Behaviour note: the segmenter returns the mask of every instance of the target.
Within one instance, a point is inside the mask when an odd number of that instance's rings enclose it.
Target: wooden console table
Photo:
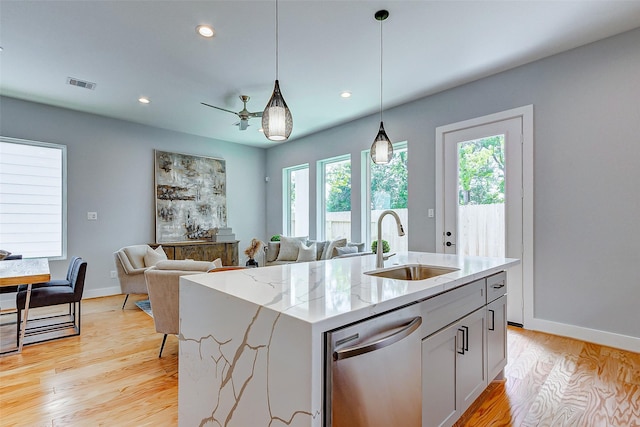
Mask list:
[[[168,258],[172,260],[191,259],[201,261],[212,261],[220,257],[224,266],[237,266],[239,261],[238,258],[238,241],[226,242],[194,241],[192,242],[158,243],[148,244],[154,249],[161,245]]]

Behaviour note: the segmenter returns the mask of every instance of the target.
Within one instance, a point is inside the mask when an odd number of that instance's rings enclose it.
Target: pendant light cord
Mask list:
[[[382,24],[383,20],[380,20],[380,120],[382,123],[382,114],[383,106],[382,108],[383,98],[383,36],[382,32],[383,32]]]
[[[278,64],[279,60],[278,55],[278,35],[279,31],[278,24],[278,0],[276,0],[275,3],[275,7],[276,23],[275,27],[276,31],[275,37],[276,45],[276,74],[276,80],[278,80]]]

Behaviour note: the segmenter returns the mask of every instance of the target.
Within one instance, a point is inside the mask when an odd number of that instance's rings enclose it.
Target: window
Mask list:
[[[305,164],[283,169],[283,193],[284,197],[283,218],[283,227],[284,233],[288,236],[309,236],[309,165]]]
[[[351,162],[350,155],[318,161],[319,180],[318,195],[321,199],[317,206],[321,207],[318,218],[318,229],[320,237],[327,240],[333,240],[337,238],[344,238],[351,239]]]
[[[377,222],[380,215],[384,210],[393,210],[399,215],[406,234],[402,237],[398,236],[395,221],[391,218],[385,218],[382,224],[382,236],[389,244],[391,252],[408,251],[408,211],[407,207],[408,193],[407,142],[393,144],[394,154],[391,162],[386,165],[376,165],[370,159],[369,150],[363,151],[362,156],[363,168],[363,188],[369,189],[363,195],[362,207],[369,207],[363,210],[363,235],[369,244],[377,238]]]
[[[66,146],[60,145],[0,137],[0,240],[4,249],[27,258],[47,257],[52,258],[64,258],[66,254]]]

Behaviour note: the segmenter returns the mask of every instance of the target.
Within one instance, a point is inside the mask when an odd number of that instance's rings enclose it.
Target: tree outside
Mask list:
[[[325,182],[327,194],[326,201],[326,212],[342,212],[351,211],[351,165],[350,161],[343,161],[330,164],[326,166],[325,175]]]
[[[458,153],[459,187],[459,205],[478,205],[504,203],[505,179],[504,154],[504,134],[465,142],[459,145]]]
[[[407,149],[396,151],[390,163],[386,165],[371,164],[371,209],[400,209],[407,208],[408,190]]]

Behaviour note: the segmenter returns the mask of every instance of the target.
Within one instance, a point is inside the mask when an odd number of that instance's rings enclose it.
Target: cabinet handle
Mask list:
[[[493,284],[492,287],[494,289],[499,289],[504,287],[505,285],[503,281],[502,283],[498,284]]]
[[[469,351],[469,334],[468,327],[466,326],[462,326],[462,327],[465,331],[463,335],[464,337],[464,349],[465,351]]]
[[[488,310],[491,314],[491,327],[487,328],[491,331],[494,331],[495,329],[495,311],[490,309]]]
[[[464,343],[465,331],[464,329],[458,329],[456,333],[456,350],[458,354],[464,355],[465,353]],[[460,349],[462,350],[458,350],[457,345],[457,341],[459,334],[457,333],[462,332],[462,340],[460,340]]]

